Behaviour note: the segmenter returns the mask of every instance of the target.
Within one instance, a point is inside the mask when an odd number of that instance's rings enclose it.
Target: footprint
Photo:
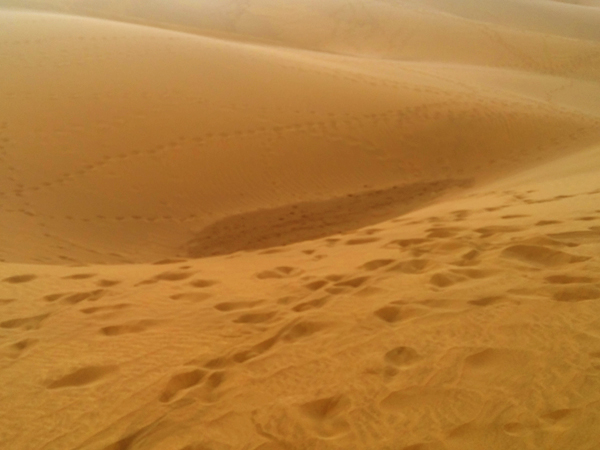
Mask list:
[[[330,297],[323,297],[321,298],[301,303],[293,307],[292,310],[296,312],[303,312],[312,309],[317,309],[323,307],[328,301]]]
[[[435,274],[431,276],[430,280],[430,284],[440,288],[446,288],[465,280],[464,278],[450,273],[441,272]]]
[[[403,304],[401,307],[393,304],[397,302],[391,302],[393,303],[376,310],[373,314],[379,319],[391,324],[393,324],[400,321],[427,315],[431,313],[431,308],[427,306],[409,305]]]
[[[512,214],[514,215],[509,215],[501,216],[501,219],[509,219],[524,218],[529,217],[528,215],[518,214]]]
[[[205,363],[203,367],[212,370],[223,369],[229,366],[230,366],[231,362],[229,358],[223,357],[219,357],[210,360]]]
[[[399,307],[395,306],[385,306],[375,311],[374,314],[375,316],[384,321],[390,323],[394,323],[402,320],[401,312]]]
[[[574,286],[566,287],[554,293],[553,299],[560,302],[574,302],[599,299],[600,297],[600,289],[593,285],[581,285],[579,286]]]
[[[355,238],[357,239],[352,239],[348,240],[345,244],[348,245],[360,245],[380,241],[380,238]]]
[[[310,336],[325,328],[325,324],[311,321],[301,321],[301,322],[289,324],[285,326],[275,335],[253,346],[248,349],[237,353],[232,356],[233,360],[238,363],[243,363],[249,360],[257,357],[263,354],[272,348],[281,340],[288,343],[291,343],[303,338]]]
[[[416,350],[410,347],[400,346],[387,352],[384,357],[385,361],[395,366],[408,366],[413,364],[419,361],[421,357]]]
[[[184,262],[188,262],[187,261],[186,259],[178,259],[172,258],[174,259],[165,259],[154,262],[153,265],[163,265],[176,264]]]
[[[430,241],[427,239],[418,238],[416,239],[411,239],[395,240],[390,242],[389,244],[397,246],[399,246],[404,249],[415,246],[425,243]]]
[[[536,223],[535,226],[546,226],[558,224],[562,223],[561,221],[553,220],[541,220]]]
[[[46,387],[49,389],[54,389],[72,387],[79,387],[91,384],[103,378],[107,375],[116,371],[118,366],[91,366],[89,367],[81,368],[65,376],[53,381],[47,383]]]
[[[455,227],[438,227],[436,228],[430,228],[426,230],[427,234],[427,238],[431,239],[434,238],[451,238],[456,236],[460,232],[465,230],[463,228]]]
[[[403,261],[391,267],[388,271],[394,272],[398,272],[408,274],[419,274],[425,272],[432,264],[429,260],[425,259],[411,259],[413,260]]]
[[[590,257],[579,256],[552,249],[545,247],[533,245],[514,245],[503,250],[501,254],[504,258],[512,259],[532,265],[549,267],[576,263],[586,261],[590,259]]]
[[[182,300],[194,302],[201,302],[208,299],[212,297],[212,295],[207,293],[199,292],[190,292],[188,293],[182,293],[171,295],[170,298],[174,300]]]
[[[177,374],[171,377],[164,389],[159,397],[159,401],[163,403],[169,402],[181,392],[197,386],[203,381],[206,376],[207,372],[199,369],[197,369],[190,371]]]
[[[499,303],[502,301],[503,297],[499,296],[492,296],[488,297],[484,297],[479,299],[468,301],[468,303],[473,305],[480,306],[488,306]]]
[[[247,350],[235,353],[232,357],[233,360],[238,363],[243,363],[249,360],[259,356],[267,351],[274,346],[277,342],[279,337],[277,335],[267,339],[253,346]]]
[[[388,266],[396,261],[397,260],[389,259],[379,259],[377,260],[373,260],[366,263],[360,266],[359,268],[364,270],[373,271],[377,270],[384,267]]]
[[[303,286],[312,291],[316,291],[329,284],[329,281],[325,280],[318,280],[307,284]]]
[[[346,395],[336,395],[322,398],[305,403],[299,406],[301,413],[313,424],[313,428],[317,435],[328,438],[339,436],[348,432],[350,428],[348,423],[344,417],[345,413],[351,408],[351,400]]]
[[[29,330],[38,329],[43,321],[50,315],[48,314],[44,314],[42,315],[34,316],[30,317],[13,319],[5,321],[0,323],[0,328],[12,329],[19,328],[25,330]]]
[[[63,277],[61,278],[64,279],[68,279],[77,280],[88,279],[96,276],[98,274],[86,273],[82,273],[80,274],[75,274]]]
[[[149,328],[157,324],[159,322],[152,320],[140,320],[118,325],[110,326],[101,328],[100,331],[103,334],[107,336],[117,336],[125,334],[136,333],[140,333],[145,331]]]
[[[505,433],[509,435],[518,437],[526,434],[530,431],[530,427],[518,422],[511,422],[507,423],[502,427]]]
[[[356,288],[361,287],[364,283],[370,279],[370,277],[358,277],[347,280],[341,281],[335,283],[335,286],[340,287],[345,287]]]
[[[549,238],[561,241],[565,241],[577,244],[596,243],[600,240],[600,231],[589,230],[591,231],[576,231],[557,233],[548,234]]]
[[[549,276],[544,279],[549,283],[554,284],[562,284],[583,283],[591,283],[595,281],[595,280],[589,277],[582,276],[560,275],[552,275],[554,276]]]
[[[71,304],[75,304],[79,303],[83,301],[95,301],[97,300],[106,294],[106,290],[98,290],[87,292],[76,293],[65,296],[62,296],[62,302]]]
[[[37,339],[26,339],[19,341],[10,345],[6,347],[6,352],[9,357],[15,359],[21,356],[28,349],[32,347],[40,341]]]
[[[44,300],[48,302],[53,302],[69,294],[67,293],[56,293],[52,294],[49,294],[44,296],[43,299]]]
[[[145,280],[137,284],[136,286],[151,284],[156,283],[160,281],[181,281],[187,279],[195,274],[189,272],[169,271],[171,272],[165,272],[157,275],[147,280]]]
[[[214,308],[220,311],[224,311],[225,312],[243,309],[251,308],[258,305],[264,301],[259,300],[257,301],[249,301],[227,302],[221,303],[214,305]]]
[[[193,287],[200,288],[205,288],[213,286],[219,283],[217,282],[219,281],[198,279],[199,280],[194,280],[189,284],[193,286]]]
[[[113,280],[101,279],[103,280],[99,280],[95,283],[100,287],[112,287],[122,282],[117,280]]]
[[[2,280],[4,282],[13,284],[17,284],[29,282],[39,277],[36,276],[38,275],[30,274],[26,274],[22,275],[18,275],[9,277]]]
[[[560,409],[549,412],[540,416],[542,420],[543,420],[550,425],[568,425],[563,422],[571,421],[575,418],[577,410],[566,408],[564,409]]]
[[[326,328],[326,324],[319,322],[306,320],[299,322],[284,330],[281,334],[281,339],[286,342],[289,343],[311,336],[316,333]]]
[[[256,276],[259,279],[278,279],[296,276],[302,272],[297,269],[293,267],[285,266],[280,266],[272,270],[268,270],[257,273]]]
[[[256,313],[243,314],[234,320],[235,323],[246,323],[250,324],[255,323],[262,323],[270,320],[276,316],[277,312],[273,311],[272,312]]]
[[[482,238],[486,238],[498,234],[510,233],[515,232],[522,231],[522,228],[518,227],[504,226],[486,226],[488,227],[483,227],[475,229],[474,231],[480,234]]]
[[[118,304],[114,305],[103,306],[95,307],[91,307],[82,309],[79,311],[85,314],[93,314],[98,312],[115,311],[121,310],[124,309],[131,307],[131,305],[129,304]]]
[[[496,272],[490,270],[470,269],[454,269],[450,272],[472,279],[481,279],[488,278]]]

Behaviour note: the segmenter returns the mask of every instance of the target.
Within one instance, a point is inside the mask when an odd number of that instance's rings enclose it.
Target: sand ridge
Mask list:
[[[1,0],[0,5],[0,102],[0,448],[35,450],[295,450],[594,449],[600,439],[600,322],[600,186],[599,21],[597,0],[575,1],[298,1],[287,3],[259,0],[144,2]]]

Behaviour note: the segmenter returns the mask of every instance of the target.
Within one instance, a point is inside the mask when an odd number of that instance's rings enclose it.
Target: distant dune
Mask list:
[[[0,385],[0,447],[10,449],[156,450],[445,449],[593,449],[600,439],[600,258],[600,1],[502,0],[292,1],[254,0],[150,2],[0,0]]]

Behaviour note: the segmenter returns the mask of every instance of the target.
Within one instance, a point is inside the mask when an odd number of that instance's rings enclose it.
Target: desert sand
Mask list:
[[[600,1],[506,0],[293,0],[160,0],[152,1],[0,0],[0,448],[12,450],[332,450],[598,449],[600,445]]]

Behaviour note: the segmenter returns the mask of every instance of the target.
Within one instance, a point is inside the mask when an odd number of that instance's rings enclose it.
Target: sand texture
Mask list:
[[[151,2],[95,0],[0,0],[0,449],[15,450],[595,450],[600,446],[600,0],[293,0],[156,0]]]

